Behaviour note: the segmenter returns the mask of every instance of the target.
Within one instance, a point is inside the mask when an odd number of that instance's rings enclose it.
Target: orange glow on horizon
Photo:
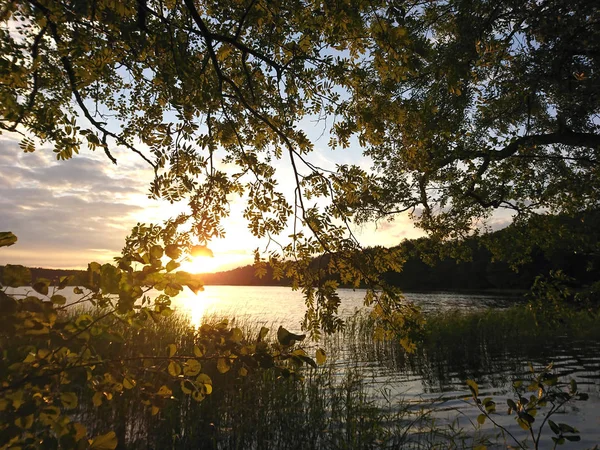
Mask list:
[[[223,254],[215,253],[213,257],[202,256],[194,257],[190,257],[189,260],[182,263],[179,269],[193,274],[206,273],[211,273],[230,270],[242,266],[252,263],[252,262],[246,255],[232,254]]]

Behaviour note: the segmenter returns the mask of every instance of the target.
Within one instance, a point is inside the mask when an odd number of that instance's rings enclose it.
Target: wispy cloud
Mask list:
[[[108,260],[122,248],[126,236],[144,208],[139,203],[139,197],[144,196],[149,179],[147,171],[141,170],[132,173],[130,169],[122,171],[97,154],[79,155],[70,160],[57,162],[51,150],[42,148],[34,153],[23,153],[15,140],[3,138],[0,142],[0,230],[14,232],[20,240],[14,247],[0,249],[0,264],[13,263],[59,267],[83,267],[92,259]]]

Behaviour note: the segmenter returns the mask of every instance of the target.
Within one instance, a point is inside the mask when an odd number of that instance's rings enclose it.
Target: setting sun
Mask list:
[[[210,257],[204,256],[190,257],[189,260],[182,263],[181,269],[191,273],[207,273],[216,272],[223,270],[222,267],[232,263],[231,261],[222,256],[217,255]]]

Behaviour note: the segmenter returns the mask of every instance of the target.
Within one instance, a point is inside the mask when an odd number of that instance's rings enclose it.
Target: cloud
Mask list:
[[[33,153],[23,153],[14,140],[3,138],[0,142],[0,231],[14,231],[20,240],[14,247],[0,249],[0,264],[11,263],[51,267],[84,267],[87,262],[94,259],[106,261],[119,252],[124,243],[124,239],[143,210],[139,198],[145,195],[151,174],[143,169],[132,172],[129,166],[126,171],[114,166],[100,154],[76,155],[72,160],[56,161],[51,149],[41,149]]]

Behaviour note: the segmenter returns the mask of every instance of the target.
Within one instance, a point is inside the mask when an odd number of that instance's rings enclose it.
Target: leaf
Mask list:
[[[206,351],[206,349],[203,344],[198,344],[200,345],[195,345],[193,351],[195,356],[199,358],[203,357]]]
[[[150,254],[151,258],[156,259],[160,259],[163,255],[163,247],[159,245],[153,245],[150,250]]]
[[[231,367],[231,366],[230,362],[228,358],[218,358],[217,363],[217,370],[221,373],[225,373],[229,371]]]
[[[159,389],[157,393],[161,396],[164,397],[170,397],[172,394],[172,390],[167,387],[166,385],[162,385]]]
[[[128,376],[127,376],[123,378],[123,383],[122,383],[124,388],[129,390],[134,388],[136,385],[136,380]]]
[[[16,243],[18,239],[16,235],[15,235],[11,232],[0,232],[0,247],[9,246],[10,246]]]
[[[575,394],[576,393],[578,388],[577,383],[575,379],[571,379],[570,384],[570,392],[571,394]]]
[[[185,362],[183,373],[186,376],[195,376],[199,374],[201,370],[201,366],[202,367],[200,362],[194,359],[190,359]]]
[[[484,424],[486,419],[486,415],[482,414],[479,414],[477,418],[477,422],[481,425],[483,425]]]
[[[27,285],[31,282],[31,274],[30,270],[26,267],[21,265],[12,265],[8,264],[4,266],[2,278],[2,285],[9,287],[19,287]]]
[[[101,392],[97,392],[93,395],[92,399],[93,405],[96,407],[98,407],[102,405],[104,396],[103,395]]]
[[[59,306],[65,305],[67,300],[65,296],[61,295],[54,295],[50,298],[52,303]]]
[[[257,343],[263,341],[269,331],[269,329],[263,326],[260,330],[257,339]]]
[[[466,382],[466,383],[471,391],[473,396],[473,397],[477,398],[479,393],[478,386],[476,382],[474,380],[468,379]]]
[[[243,334],[241,329],[236,327],[237,328],[233,328],[230,333],[231,333],[230,340],[235,343],[240,343],[243,338]]]
[[[168,244],[165,248],[164,250],[166,255],[170,258],[174,260],[179,258],[181,255],[181,249],[178,245],[172,244]]]
[[[117,447],[118,441],[116,435],[114,431],[110,431],[109,433],[95,437],[90,443],[90,449],[103,450],[113,450]]]
[[[170,361],[168,365],[168,369],[167,370],[170,376],[177,377],[181,374],[182,370],[181,367],[178,363],[174,361]]]
[[[194,294],[198,294],[198,292],[202,292],[204,290],[204,286],[202,282],[198,280],[196,280],[190,279],[190,280],[185,283],[184,283]]]
[[[564,433],[578,433],[578,430],[575,428],[567,424],[563,423],[559,423],[558,426],[561,432]]]
[[[178,268],[180,265],[177,261],[171,260],[167,263],[166,267],[166,271],[169,272],[170,272]]]
[[[284,346],[292,345],[297,341],[301,341],[305,339],[306,335],[298,335],[290,332],[286,329],[280,326],[277,332],[277,338],[280,344]]]
[[[19,417],[14,422],[17,427],[24,429],[28,429],[32,427],[34,421],[34,417],[32,413],[30,415]]]
[[[153,405],[151,408],[151,415],[153,416],[157,414],[161,410],[158,407]]]
[[[326,361],[326,356],[325,351],[319,348],[316,352],[316,361],[318,365],[323,365]]]
[[[72,392],[65,392],[60,395],[60,399],[63,406],[67,409],[72,409],[76,408],[78,403],[78,399],[76,394]]]
[[[75,422],[77,423],[72,424],[75,430],[75,440],[78,441],[84,438],[87,434],[87,430],[85,426],[80,423]]]
[[[168,354],[169,358],[173,357],[176,354],[177,348],[175,344],[169,344],[167,347]]]
[[[205,399],[205,394],[199,391],[195,391],[192,393],[192,397],[195,401],[199,402]]]

